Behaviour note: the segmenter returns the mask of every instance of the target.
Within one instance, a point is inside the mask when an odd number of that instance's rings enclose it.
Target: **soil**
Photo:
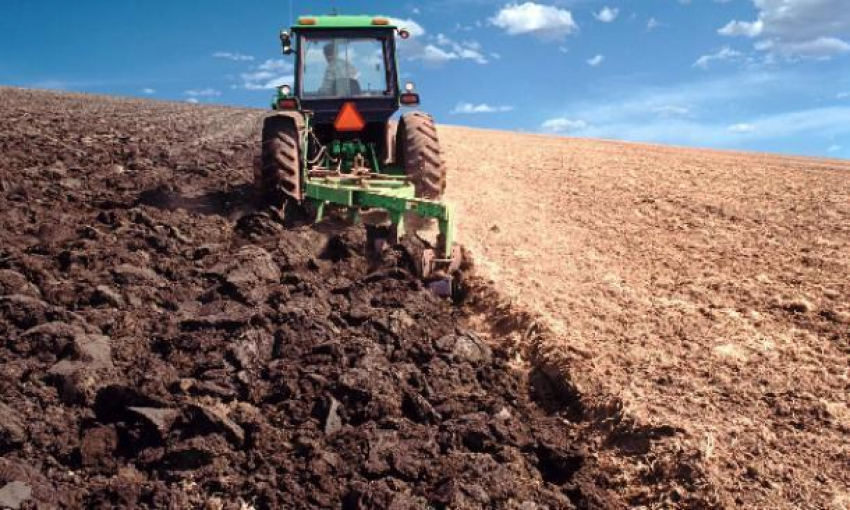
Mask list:
[[[843,510],[850,508],[850,235],[850,161],[749,154],[519,134],[448,127],[441,129],[450,170],[447,196],[458,207],[459,237],[475,258],[482,290],[494,286],[504,315],[534,330],[516,335],[525,359],[550,373],[559,373],[594,418],[588,421],[588,434],[617,422],[621,428],[644,431],[646,456],[639,462],[619,449],[600,451],[600,463],[614,473],[614,489],[634,505],[654,500],[665,507],[682,492],[674,474],[651,486],[633,483],[664,470],[672,474],[686,466],[718,505],[730,508],[817,508]],[[493,321],[487,313],[480,322],[485,326]]]
[[[251,173],[262,112],[6,89],[0,91],[0,356],[0,508],[61,508],[613,508],[622,504],[596,467],[593,443],[580,436],[574,398],[552,392],[551,380],[513,366],[512,348],[470,330],[465,311],[433,295],[415,278],[408,245],[395,246],[376,261],[364,258],[365,231],[332,220],[316,226],[287,226],[276,212],[252,210]]]
[[[0,508],[626,508],[850,508],[850,307],[850,162],[706,151],[440,127],[449,169],[447,195],[458,209],[459,236],[472,260],[467,300],[456,305],[431,295],[412,274],[409,243],[394,247],[378,260],[364,258],[365,232],[333,218],[317,226],[293,226],[272,211],[256,210],[251,177],[263,111],[0,88],[0,406]]]

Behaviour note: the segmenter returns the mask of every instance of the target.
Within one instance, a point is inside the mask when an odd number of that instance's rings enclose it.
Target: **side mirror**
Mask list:
[[[280,38],[282,47],[282,51],[284,55],[289,55],[293,53],[291,42],[291,36],[288,32],[282,31],[280,34]]]

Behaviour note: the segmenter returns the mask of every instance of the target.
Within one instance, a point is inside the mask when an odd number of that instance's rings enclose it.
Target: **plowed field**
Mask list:
[[[256,210],[250,182],[262,111],[0,89],[0,506],[31,508],[690,508],[734,507],[843,508],[848,504],[848,383],[850,310],[850,163],[707,152],[446,128],[440,129],[450,170],[449,193],[460,209],[460,237],[474,259],[468,301],[456,306],[433,296],[414,278],[407,244],[393,247],[379,261],[364,258],[365,233],[334,218],[316,226],[287,226],[274,211]]]

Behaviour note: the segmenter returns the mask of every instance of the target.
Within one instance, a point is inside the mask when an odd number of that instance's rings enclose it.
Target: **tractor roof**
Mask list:
[[[367,15],[347,16],[316,16],[306,15],[298,18],[298,22],[292,28],[296,30],[313,29],[363,29],[386,28],[396,28],[396,26],[390,18],[383,16],[371,16]]]

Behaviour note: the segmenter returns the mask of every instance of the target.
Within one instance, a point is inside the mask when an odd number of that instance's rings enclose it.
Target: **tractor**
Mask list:
[[[397,242],[408,233],[409,224],[437,224],[439,231],[435,241],[420,253],[420,274],[437,293],[451,293],[451,276],[460,265],[460,248],[455,245],[452,208],[442,200],[446,184],[446,170],[433,117],[420,111],[409,111],[394,119],[401,108],[418,107],[421,99],[412,82],[400,87],[396,39],[407,40],[411,34],[385,16],[301,16],[290,30],[280,33],[283,55],[295,55],[294,84],[278,86],[271,111],[263,121],[261,160],[254,178],[262,199],[273,207],[313,212],[315,221],[321,221],[329,209],[346,210],[351,221],[358,222],[377,211],[383,211],[384,229],[369,229],[387,234],[368,240],[377,250]]]

